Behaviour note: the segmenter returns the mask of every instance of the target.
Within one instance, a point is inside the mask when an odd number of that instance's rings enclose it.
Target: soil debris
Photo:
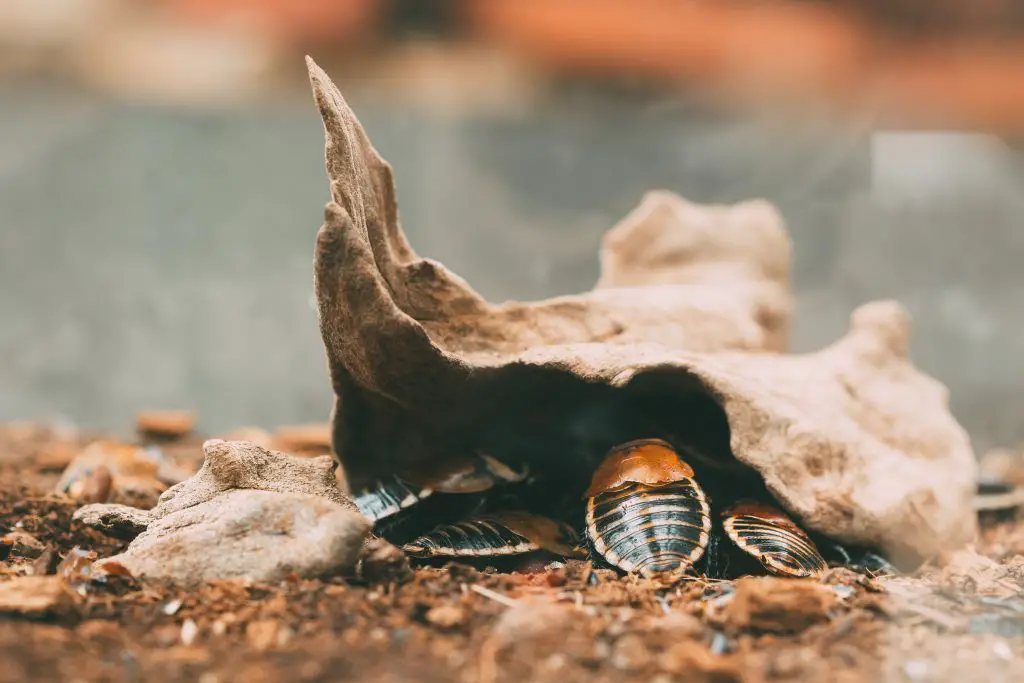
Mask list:
[[[1008,564],[1001,564],[992,559],[979,554],[973,547],[956,552],[948,557],[941,570],[940,583],[945,587],[961,594],[974,594],[992,597],[1003,598],[1021,594],[1024,590],[1024,583],[1014,573],[1021,565],[1012,558]]]
[[[113,502],[144,508],[152,507],[161,493],[167,489],[168,484],[159,478],[161,463],[159,454],[136,445],[106,439],[93,442],[80,452],[65,469],[55,488],[55,493],[85,502]]]
[[[413,574],[408,556],[394,545],[380,538],[371,537],[366,541],[362,555],[357,567],[357,576],[366,581],[373,583],[403,582],[409,580]]]
[[[453,563],[441,568],[409,568],[393,547],[369,540],[357,574],[307,578],[285,570],[266,580],[242,576],[184,588],[135,580],[127,566],[111,558],[124,553],[125,542],[81,521],[104,520],[108,530],[125,526],[133,533],[158,523],[157,516],[192,510],[229,492],[306,495],[343,508],[344,494],[327,486],[333,465],[304,457],[275,463],[292,486],[269,485],[270,455],[225,452],[228,463],[215,464],[149,511],[113,505],[87,505],[51,494],[57,476],[33,460],[43,447],[21,439],[18,453],[0,453],[0,526],[13,541],[0,567],[0,658],[5,662],[0,681],[67,680],[330,681],[345,677],[371,683],[400,680],[442,683],[535,681],[539,683],[619,683],[627,679],[666,683],[687,680],[727,683],[905,681],[925,665],[928,680],[981,680],[1011,683],[1024,679],[1024,600],[1018,595],[990,594],[936,566],[914,575],[873,579],[842,569],[831,570],[820,582],[758,578],[742,627],[732,622],[749,582],[689,580],[671,585],[623,576],[575,559],[536,574],[502,574]],[[1014,518],[985,527],[975,552],[1004,569],[1001,581],[1017,581],[1024,566],[1024,521]],[[791,620],[770,610],[773,590],[799,615]],[[51,448],[57,441],[50,430],[29,430]],[[236,488],[239,484],[281,488],[275,492]],[[224,553],[223,547],[204,546],[208,554]],[[80,449],[79,434],[66,437]]]
[[[13,614],[21,616],[39,618],[69,611],[75,602],[68,590],[63,579],[58,576],[21,576],[0,582],[0,614]]]
[[[798,632],[812,625],[828,620],[837,601],[836,593],[829,587],[813,581],[768,577],[742,577],[735,582],[735,592],[722,611],[721,617],[723,625],[730,630],[752,630],[768,632]]]

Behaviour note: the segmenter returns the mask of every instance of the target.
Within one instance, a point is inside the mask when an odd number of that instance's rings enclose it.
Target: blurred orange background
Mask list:
[[[205,85],[196,92],[252,92],[260,88],[246,81],[265,77],[303,51],[344,54],[346,61],[396,49],[413,40],[491,48],[545,76],[576,76],[612,80],[631,79],[664,88],[696,89],[726,103],[782,103],[788,106],[810,99],[841,110],[868,108],[880,123],[888,126],[969,128],[1017,136],[1024,130],[1024,4],[1010,0],[709,0],[162,0],[145,4],[113,0],[7,0],[0,8],[0,64],[26,63],[24,53],[43,45],[52,48],[43,59],[48,69],[60,68],[55,56],[58,51],[85,82],[130,90],[139,78],[108,73],[147,67],[168,75],[176,61]],[[175,56],[163,44],[183,45],[182,35],[193,45],[220,37],[231,49],[200,48],[209,76],[195,75],[203,66]],[[223,74],[223,84],[209,85],[215,74]]]

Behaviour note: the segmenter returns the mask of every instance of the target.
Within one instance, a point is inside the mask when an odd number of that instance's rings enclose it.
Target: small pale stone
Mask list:
[[[172,616],[178,612],[184,602],[180,599],[175,599],[165,604],[161,610],[165,615]]]
[[[196,622],[191,619],[186,619],[182,624],[180,635],[180,639],[183,645],[189,646],[195,642],[199,634],[199,628]]]

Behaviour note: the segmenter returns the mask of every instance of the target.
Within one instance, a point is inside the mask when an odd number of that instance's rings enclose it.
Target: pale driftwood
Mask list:
[[[908,319],[897,303],[879,301],[856,310],[847,336],[819,353],[784,356],[792,304],[788,281],[790,246],[778,211],[761,200],[730,206],[698,206],[668,192],[654,192],[606,236],[601,252],[602,276],[592,292],[534,302],[489,303],[439,263],[416,256],[400,229],[393,176],[329,77],[309,59],[312,87],[324,122],[331,197],[315,247],[315,282],[320,325],[335,394],[334,448],[356,486],[380,474],[403,471],[464,450],[483,450],[500,457],[525,457],[541,470],[585,481],[598,446],[625,436],[660,436],[684,443],[718,463],[741,463],[757,473],[782,505],[809,527],[841,541],[881,547],[910,563],[962,544],[976,533],[971,505],[976,463],[966,434],[946,409],[946,389],[914,368],[906,358]]]

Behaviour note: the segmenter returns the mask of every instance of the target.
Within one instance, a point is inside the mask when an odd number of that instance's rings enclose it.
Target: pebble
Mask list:
[[[992,652],[999,658],[1005,661],[1010,661],[1014,659],[1013,652],[1005,641],[997,641],[992,644]]]
[[[199,628],[196,622],[191,619],[186,619],[182,624],[180,635],[181,643],[187,646],[192,645],[197,639],[199,632]]]
[[[172,616],[178,612],[184,602],[180,599],[176,599],[167,603],[163,606],[162,611],[165,615]]]
[[[929,672],[929,666],[927,661],[923,660],[910,660],[904,664],[903,668],[906,675],[913,680],[921,680],[928,676]]]

